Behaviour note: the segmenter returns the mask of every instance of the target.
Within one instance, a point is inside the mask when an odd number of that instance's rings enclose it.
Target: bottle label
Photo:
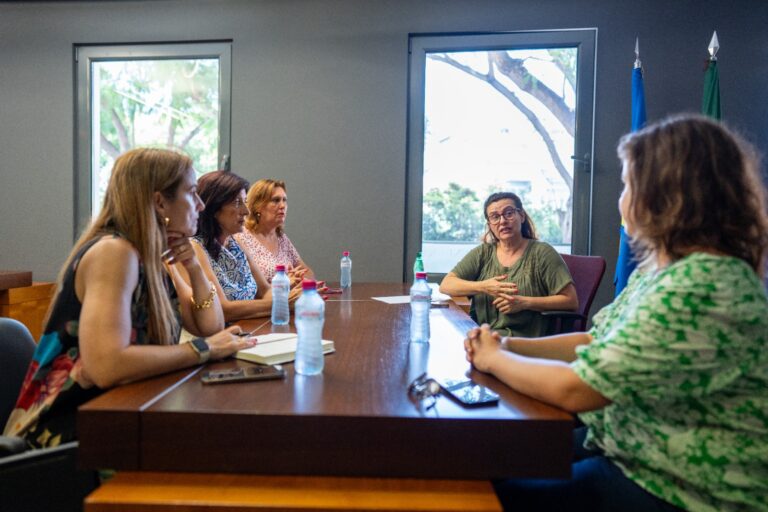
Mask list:
[[[300,319],[318,319],[322,318],[322,314],[320,312],[316,311],[303,311],[299,313],[298,312],[297,317]]]
[[[411,301],[431,301],[431,296],[427,294],[415,294],[411,295]]]

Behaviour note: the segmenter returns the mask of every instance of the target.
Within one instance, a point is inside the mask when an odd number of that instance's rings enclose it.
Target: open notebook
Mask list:
[[[297,335],[293,333],[273,333],[269,334],[256,336],[257,342],[256,346],[236,352],[236,358],[266,365],[280,364],[294,361],[295,357],[297,342]],[[322,340],[322,344],[323,354],[328,354],[335,351],[334,342],[330,340]]]

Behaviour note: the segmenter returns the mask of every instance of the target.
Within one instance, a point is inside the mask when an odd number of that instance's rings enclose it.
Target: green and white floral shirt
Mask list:
[[[589,429],[586,445],[598,446],[631,479],[651,493],[681,508],[701,511],[768,510],[768,301],[761,280],[745,262],[735,258],[696,253],[655,272],[634,273],[626,289],[610,304],[593,317],[592,343],[578,348],[572,368],[583,381],[612,401],[612,405],[579,416]]]

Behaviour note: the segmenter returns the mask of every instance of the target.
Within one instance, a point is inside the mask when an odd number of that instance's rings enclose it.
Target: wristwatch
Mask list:
[[[209,360],[210,356],[210,348],[205,338],[200,337],[196,337],[189,341],[189,344],[198,356],[199,362],[201,364],[205,363]]]

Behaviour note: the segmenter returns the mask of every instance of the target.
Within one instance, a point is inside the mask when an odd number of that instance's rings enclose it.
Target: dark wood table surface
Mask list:
[[[126,470],[477,479],[504,477],[566,477],[570,475],[572,415],[516,393],[492,377],[472,371],[471,377],[502,395],[498,406],[468,410],[441,396],[430,410],[407,395],[408,384],[425,370],[432,377],[458,377],[471,370],[462,353],[464,334],[476,324],[457,306],[430,310],[431,342],[427,345],[409,345],[409,304],[387,305],[370,297],[408,294],[408,285],[355,283],[351,290],[328,299],[323,337],[335,341],[336,353],[326,356],[323,375],[307,377],[295,374],[293,364],[286,364],[286,379],[205,386],[200,381],[201,370],[245,366],[251,363],[232,359],[168,374],[113,389],[81,407],[77,416],[82,467]],[[257,334],[274,330],[266,318],[239,322],[245,329],[259,328]]]

